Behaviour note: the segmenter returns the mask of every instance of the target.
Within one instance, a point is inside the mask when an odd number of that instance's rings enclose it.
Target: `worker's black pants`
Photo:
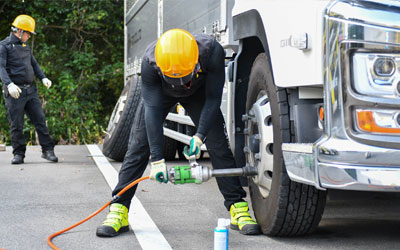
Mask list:
[[[42,104],[38,96],[36,86],[32,85],[27,88],[21,88],[22,91],[19,98],[15,99],[9,95],[4,95],[5,105],[11,130],[11,141],[14,155],[20,155],[25,156],[26,146],[25,138],[23,133],[24,119],[24,114],[25,112],[36,129],[39,139],[39,141],[43,151],[52,150],[54,149],[54,144],[49,134],[49,131],[46,125],[46,120],[44,112],[42,108]]]
[[[121,168],[119,174],[119,181],[112,193],[113,197],[115,195],[131,182],[141,177],[146,169],[150,155],[150,151],[146,132],[146,128],[144,120],[144,108],[137,113],[131,130],[127,153],[126,154]],[[205,143],[210,156],[213,168],[217,169],[230,168],[235,168],[236,166],[232,153],[229,147],[225,131],[223,116],[220,111],[218,115],[213,122],[212,120],[213,125],[209,132]],[[240,183],[239,177],[216,177],[218,186],[225,200],[224,205],[229,210],[230,206],[234,203],[243,201],[246,194]],[[168,113],[170,108],[178,102],[182,105],[189,114],[197,127],[205,98],[201,94],[197,94],[190,97],[184,98],[173,98],[164,96],[164,118]],[[137,187],[136,185],[122,195],[116,203],[124,204],[128,209]]]

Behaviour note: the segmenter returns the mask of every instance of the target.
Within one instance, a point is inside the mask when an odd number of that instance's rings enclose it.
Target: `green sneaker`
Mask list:
[[[106,218],[106,219],[102,224],[102,225],[98,227],[96,231],[96,235],[100,237],[111,237],[119,235],[120,233],[129,231],[128,212],[128,210],[124,205],[116,203],[112,203],[109,209],[109,212]]]
[[[238,230],[241,234],[248,235],[254,235],[261,234],[261,231],[259,225],[253,220],[248,212],[249,211],[248,204],[247,202],[238,202],[231,205],[230,209],[231,219],[231,223],[230,228],[234,230]]]

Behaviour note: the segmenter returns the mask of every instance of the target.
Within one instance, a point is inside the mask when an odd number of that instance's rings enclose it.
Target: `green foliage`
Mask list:
[[[33,53],[46,76],[53,82],[53,86],[48,90],[37,80],[39,95],[42,101],[51,135],[56,142],[61,144],[74,143],[91,143],[98,142],[103,136],[109,117],[123,87],[123,46],[124,42],[123,15],[123,0],[66,0],[62,1],[18,0],[1,0],[0,5],[0,32],[1,40],[7,37],[10,32],[10,25],[16,16],[23,14],[31,15],[36,21],[36,35],[29,40]],[[5,141],[9,142],[9,127],[4,106],[4,100],[0,97],[0,143]],[[26,118],[24,132],[30,143],[35,144],[36,140],[34,128]]]

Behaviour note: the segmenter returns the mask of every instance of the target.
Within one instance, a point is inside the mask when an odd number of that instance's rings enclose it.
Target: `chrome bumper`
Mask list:
[[[291,180],[302,183],[314,186],[319,189],[336,189],[366,191],[400,191],[400,165],[398,160],[400,156],[400,150],[367,146],[353,141],[331,140],[322,143],[317,146],[312,144],[283,144],[282,146],[286,169]]]

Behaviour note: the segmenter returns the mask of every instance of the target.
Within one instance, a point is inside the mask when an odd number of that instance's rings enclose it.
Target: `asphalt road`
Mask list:
[[[0,152],[0,249],[15,250],[50,249],[46,242],[48,236],[69,226],[93,213],[111,198],[111,190],[88,150],[87,146],[57,146],[55,151],[60,160],[57,164],[50,163],[40,157],[40,148],[36,146],[28,147],[24,165],[11,165],[12,151],[8,146],[6,152]],[[367,249],[400,249],[400,199],[395,195],[381,195],[367,196],[362,192],[363,199],[359,199],[360,193],[352,193],[344,200],[332,197],[328,201],[323,218],[316,232],[305,237],[287,238],[274,238],[263,236],[244,236],[235,231],[230,231],[229,249],[247,249]],[[213,230],[219,218],[229,218],[229,213],[224,209],[222,197],[217,188],[215,179],[200,185],[190,184],[184,185],[160,184],[147,180],[139,184],[137,197],[172,249],[213,249]],[[137,229],[136,233],[131,231],[114,238],[99,238],[95,236],[96,227],[104,220],[107,212],[103,211],[98,216],[61,236],[56,237],[53,241],[60,249],[105,249],[109,250],[146,249],[137,239],[138,234],[147,235],[146,228]],[[113,167],[118,171],[121,163],[110,161]],[[168,163],[172,165],[187,165],[183,161]],[[209,161],[205,160],[201,163],[209,166]]]

